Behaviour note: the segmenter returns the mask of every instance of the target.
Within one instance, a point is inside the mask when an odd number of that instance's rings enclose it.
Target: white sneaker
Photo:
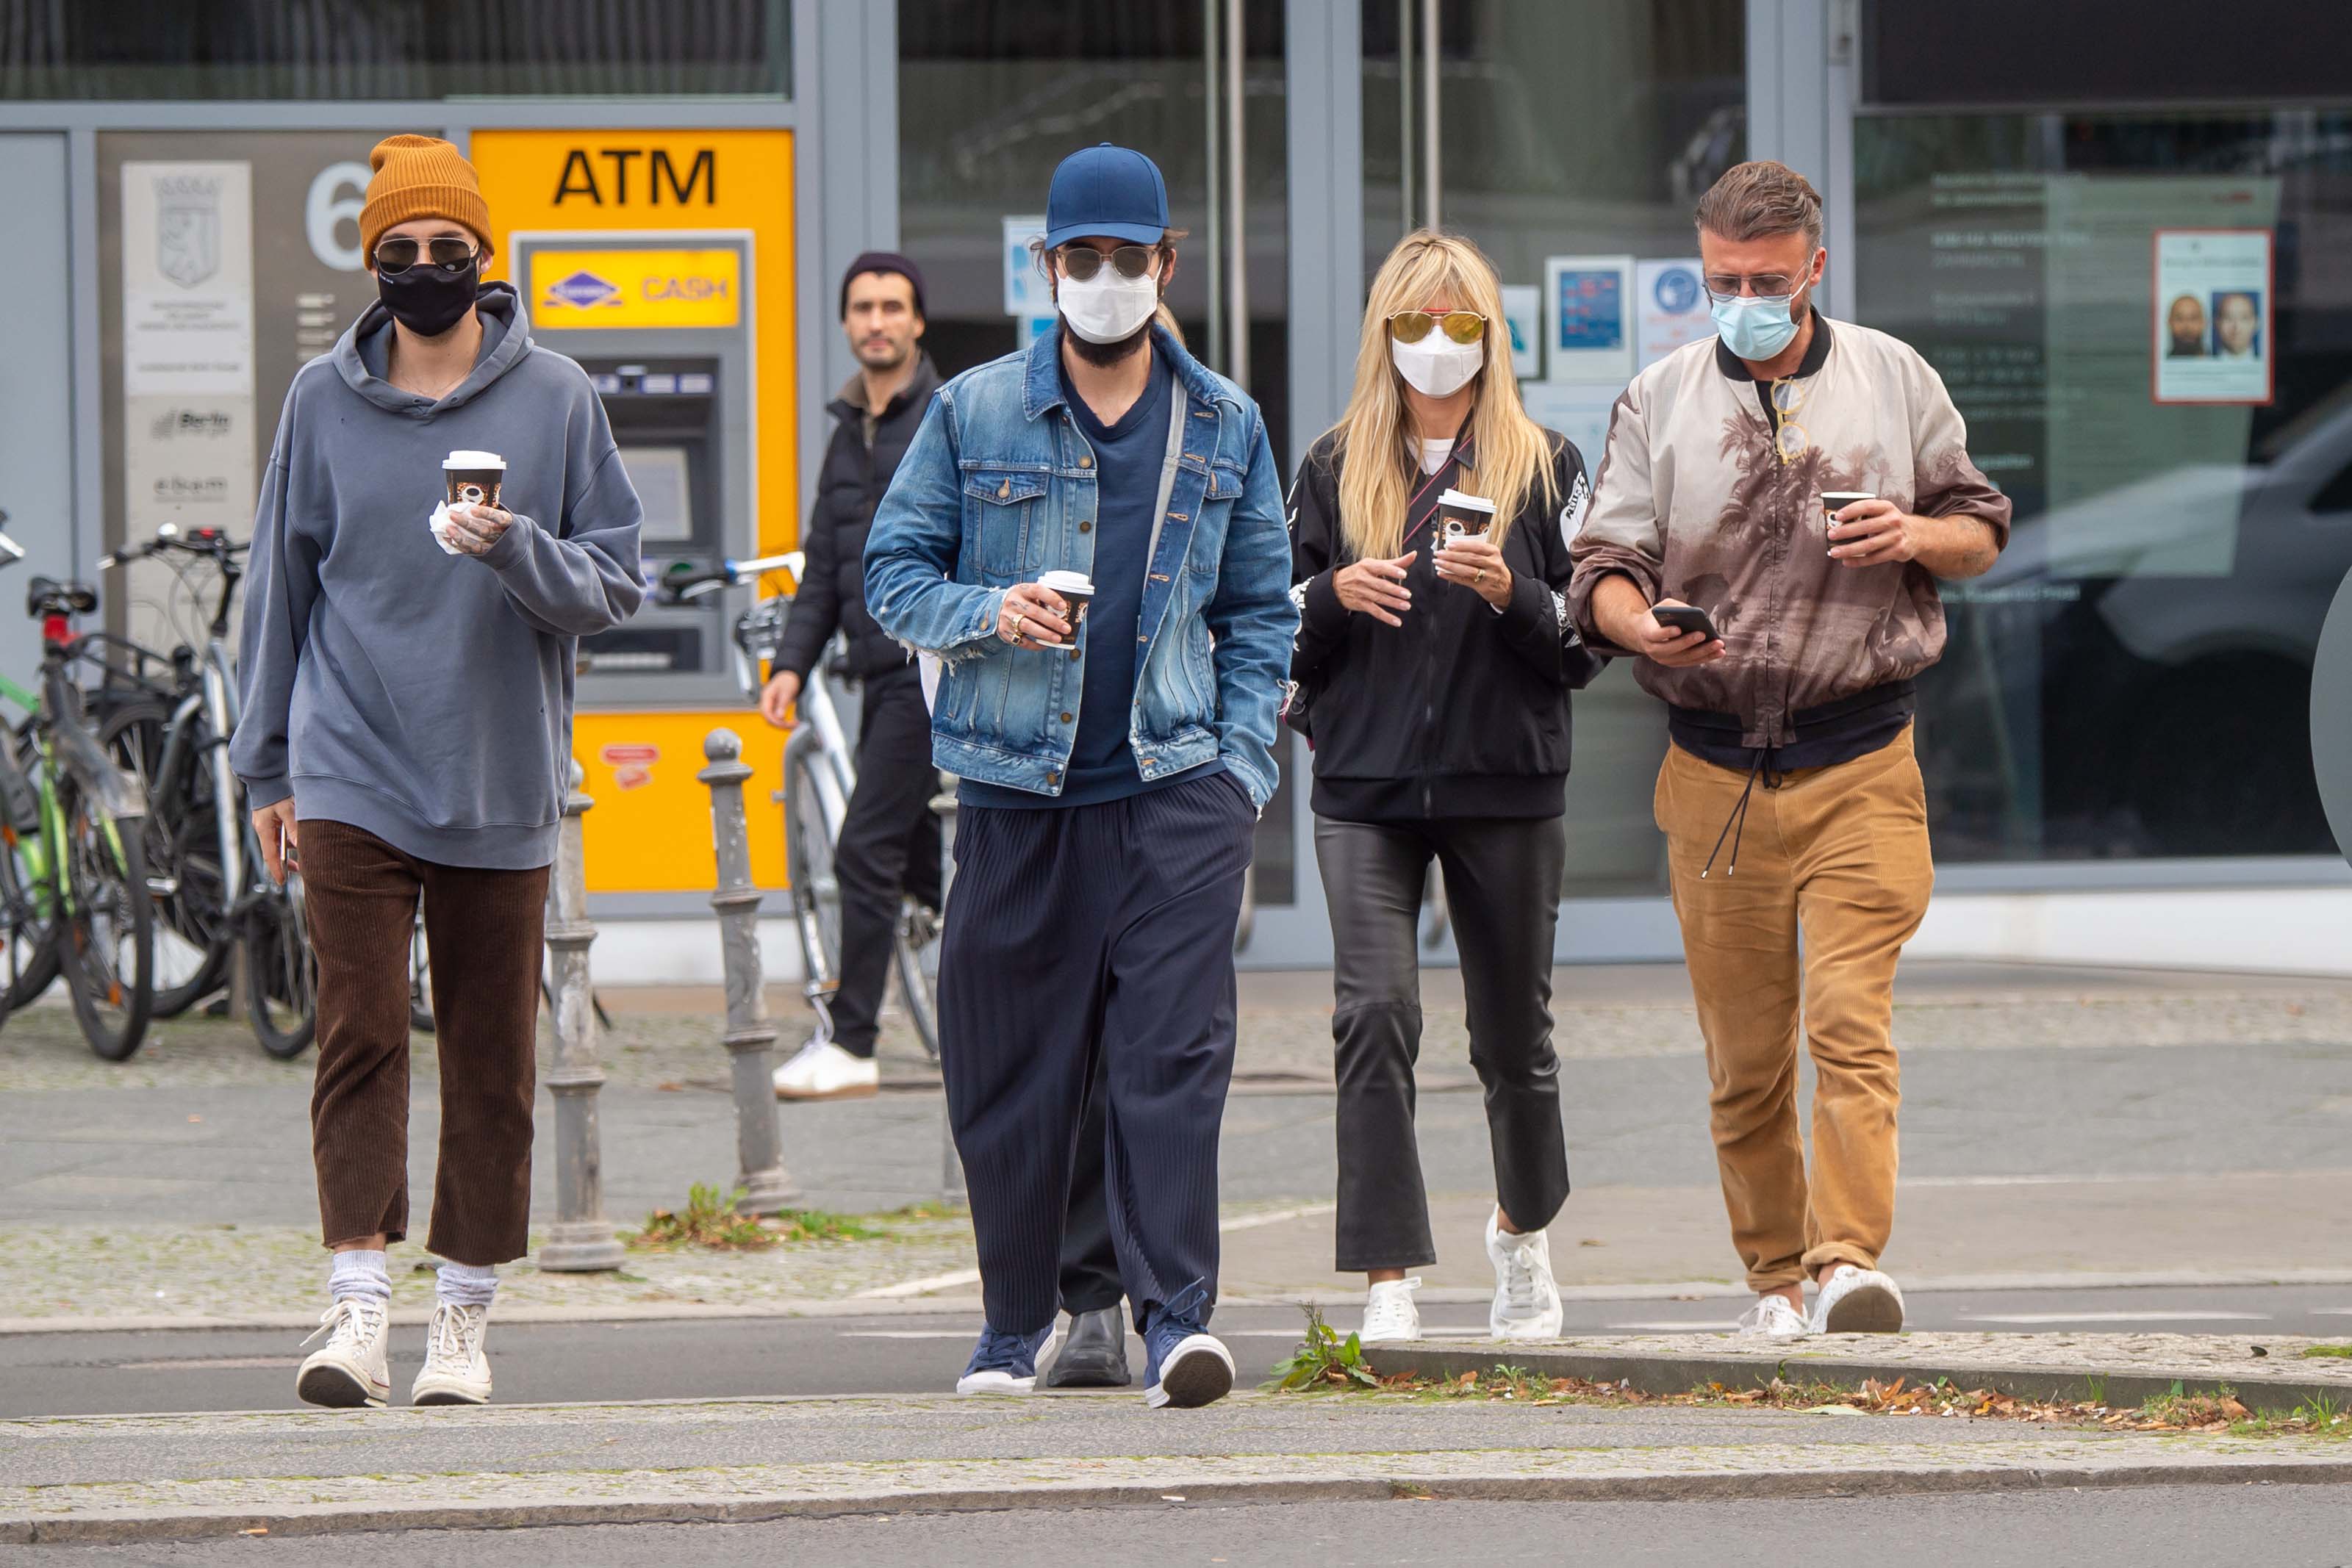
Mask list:
[[[1740,1334],[1775,1339],[1788,1339],[1805,1336],[1813,1332],[1805,1315],[1783,1296],[1776,1293],[1759,1294],[1755,1304],[1738,1319],[1738,1331]]]
[[[1490,1328],[1495,1337],[1506,1340],[1540,1340],[1559,1338],[1564,1313],[1549,1259],[1548,1236],[1543,1232],[1507,1235],[1500,1230],[1498,1211],[1490,1215],[1486,1232],[1486,1247],[1498,1281],[1490,1312]]]
[[[437,1304],[428,1325],[426,1359],[412,1388],[412,1405],[487,1405],[492,1394],[491,1374],[485,1349],[488,1308],[478,1305],[458,1305],[444,1302]]]
[[[1415,1341],[1420,1338],[1420,1318],[1412,1293],[1422,1286],[1421,1278],[1412,1277],[1402,1280],[1371,1282],[1359,1338],[1361,1344]]]
[[[386,1406],[390,1390],[387,1362],[388,1303],[373,1297],[349,1297],[335,1301],[321,1316],[320,1328],[301,1343],[306,1346],[325,1334],[329,1342],[303,1362],[298,1374],[298,1395],[305,1403],[340,1408]]]
[[[1906,1319],[1903,1299],[1895,1282],[1885,1273],[1841,1263],[1820,1288],[1810,1326],[1814,1333],[1894,1333],[1901,1332]]]
[[[874,1058],[857,1058],[829,1040],[813,1039],[796,1055],[773,1072],[776,1096],[785,1100],[822,1100],[874,1095],[878,1091],[878,1064]]]

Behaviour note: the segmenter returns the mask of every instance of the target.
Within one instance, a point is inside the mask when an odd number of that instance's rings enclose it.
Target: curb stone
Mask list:
[[[742,1522],[858,1514],[1207,1503],[1390,1500],[1401,1497],[1452,1500],[1689,1500],[2221,1484],[2342,1484],[2352,1480],[2352,1457],[2296,1443],[2183,1438],[2055,1439],[1990,1458],[1979,1445],[1927,1447],[1903,1461],[1862,1462],[1798,1444],[1747,1452],[1729,1464],[1721,1451],[1678,1448],[1601,1455],[1580,1450],[1138,1458],[930,1461],[895,1466],[820,1464],[604,1474],[409,1476],[201,1481],[140,1490],[130,1484],[27,1489],[0,1510],[0,1543],[117,1543],[228,1536],[262,1529],[273,1536],[403,1530],[663,1522]],[[106,1504],[105,1494],[136,1490],[261,1493],[242,1500]],[[83,1506],[70,1511],[26,1507],[51,1490],[74,1492]]]
[[[2352,1403],[2352,1363],[2315,1363],[2299,1357],[2307,1339],[2268,1339],[2269,1354],[2257,1361],[2247,1354],[2251,1339],[2168,1335],[2189,1343],[2182,1353],[2126,1355],[2117,1346],[2074,1343],[2068,1359],[2036,1361],[2018,1354],[2025,1343],[2050,1337],[2022,1334],[1942,1335],[1935,1339],[1984,1341],[1970,1346],[1922,1345],[1918,1354],[1903,1354],[1906,1335],[1878,1350],[1866,1335],[1818,1336],[1751,1351],[1732,1347],[1733,1336],[1693,1334],[1679,1347],[1656,1341],[1546,1345],[1493,1341],[1417,1342],[1364,1347],[1365,1362],[1381,1375],[1448,1379],[1507,1364],[1536,1375],[1622,1385],[1647,1396],[1680,1395],[1713,1383],[1735,1389],[1764,1385],[1776,1377],[1806,1378],[1852,1389],[1865,1382],[1950,1383],[2035,1402],[2097,1402],[2123,1409],[2179,1390],[2185,1395],[2233,1394],[2251,1412],[2284,1415],[2313,1400]],[[2244,1365],[2217,1366],[2222,1344]]]

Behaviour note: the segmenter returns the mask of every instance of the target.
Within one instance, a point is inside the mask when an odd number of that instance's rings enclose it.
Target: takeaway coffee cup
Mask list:
[[[1058,570],[1046,572],[1038,580],[1038,586],[1055,592],[1064,600],[1067,608],[1065,617],[1071,628],[1069,637],[1062,646],[1074,654],[1076,650],[1077,634],[1083,624],[1090,601],[1096,591],[1089,577],[1080,572]]]
[[[1484,536],[1493,525],[1496,509],[1494,501],[1449,488],[1441,495],[1438,504],[1439,523],[1438,530],[1441,546],[1466,536]]]
[[[499,455],[482,451],[460,450],[450,452],[443,464],[447,504],[499,506],[506,462]]]
[[[1835,514],[1846,507],[1859,502],[1876,498],[1873,493],[1864,492],[1823,492],[1822,498],[1822,507],[1825,516],[1834,523]]]

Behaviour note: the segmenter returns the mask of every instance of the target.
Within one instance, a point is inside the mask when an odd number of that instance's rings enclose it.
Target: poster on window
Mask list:
[[[1703,266],[1697,258],[1644,259],[1638,263],[1636,276],[1638,368],[1645,369],[1687,343],[1714,337],[1717,333],[1702,280]]]
[[[2158,403],[2269,404],[2273,400],[2274,382],[2272,344],[2273,283],[2272,232],[2266,228],[2236,229],[2157,229],[2154,235],[2153,397]]]
[[[1634,329],[1632,318],[1634,259],[1630,256],[1553,256],[1546,260],[1545,303],[1549,326],[1546,357],[1549,381],[1570,383],[1626,382],[1635,371]]]

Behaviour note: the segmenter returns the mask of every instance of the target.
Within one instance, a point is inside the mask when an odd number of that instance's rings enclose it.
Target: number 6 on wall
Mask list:
[[[320,171],[311,182],[305,204],[306,235],[313,253],[323,266],[338,270],[357,272],[365,265],[358,242],[358,225],[372,171],[365,162],[346,161],[331,164]],[[337,231],[344,222],[352,225],[352,243],[342,244]],[[350,195],[339,194],[348,187]]]

